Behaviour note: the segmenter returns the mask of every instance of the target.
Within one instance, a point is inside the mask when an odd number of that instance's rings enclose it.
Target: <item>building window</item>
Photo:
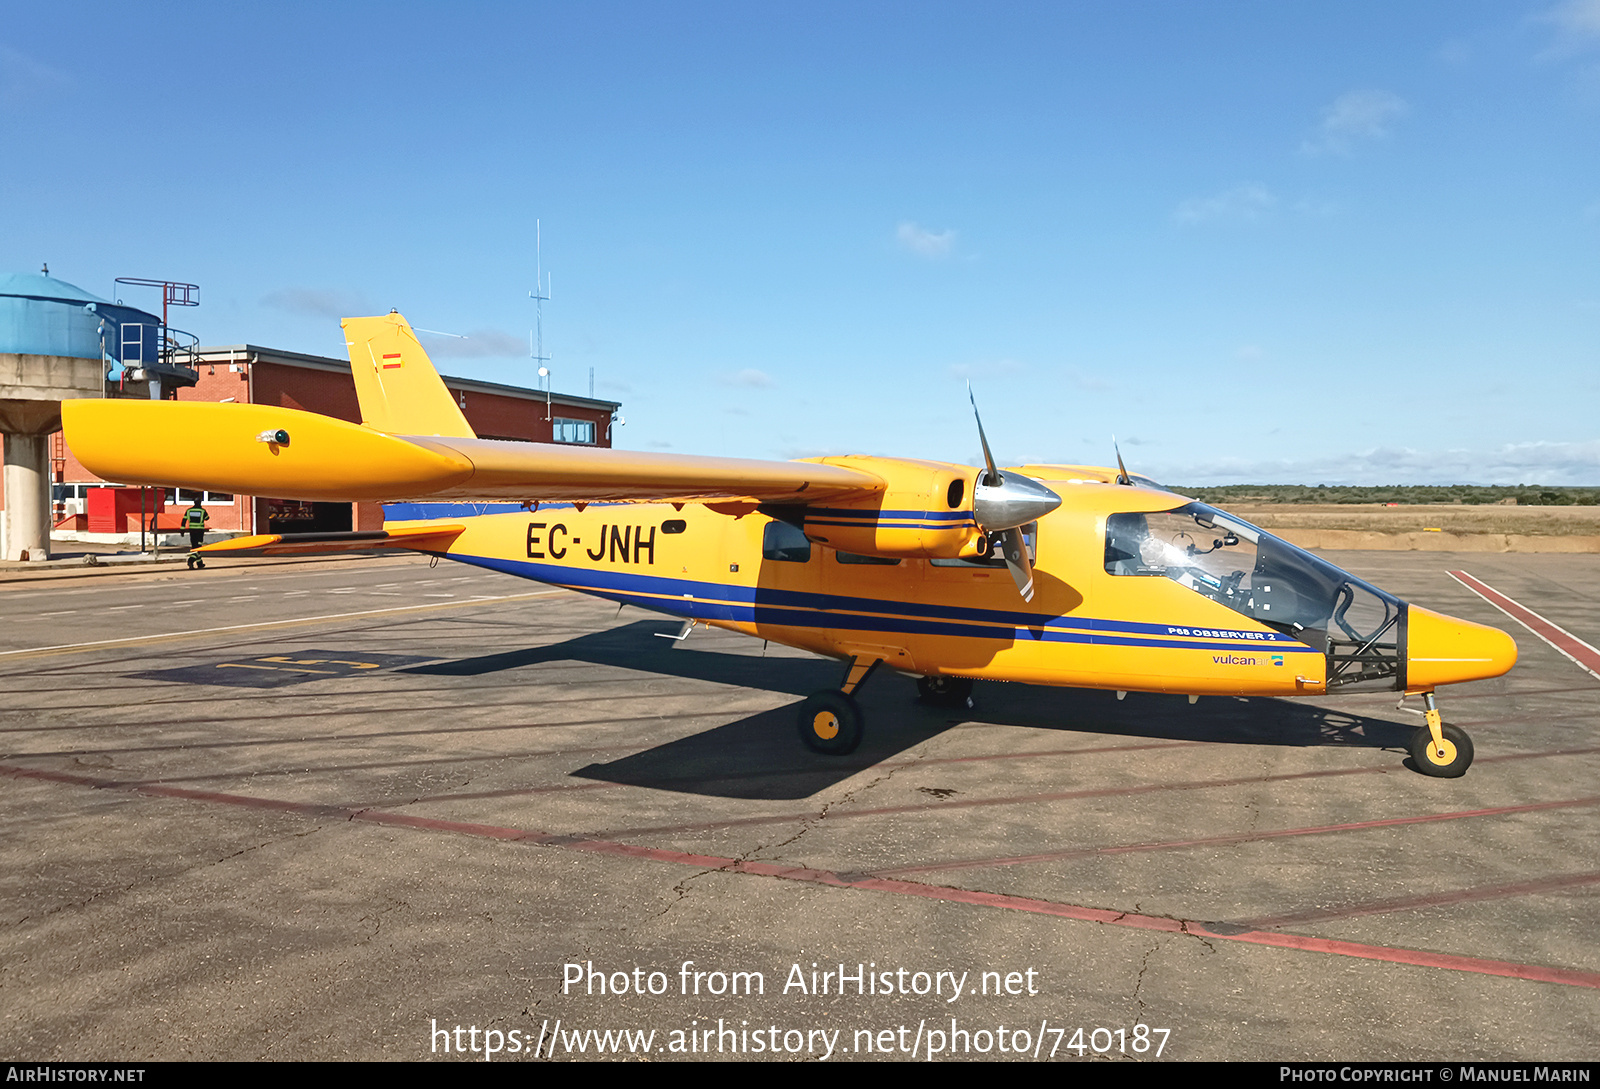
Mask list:
[[[592,421],[557,417],[553,422],[553,441],[564,443],[594,444],[596,440],[596,424]]]

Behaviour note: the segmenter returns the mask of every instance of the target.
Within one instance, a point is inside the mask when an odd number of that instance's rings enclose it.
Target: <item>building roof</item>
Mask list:
[[[229,346],[204,346],[197,349],[196,365],[254,362],[347,374],[352,374],[348,360],[269,348],[248,344]],[[448,388],[458,391],[488,393],[543,403],[546,399],[545,391],[463,377],[440,375]],[[552,391],[549,395],[550,403],[586,408],[603,412],[614,412],[620,408],[620,402],[592,398]]]

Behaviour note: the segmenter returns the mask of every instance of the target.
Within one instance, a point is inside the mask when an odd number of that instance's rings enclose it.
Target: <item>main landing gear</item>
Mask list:
[[[838,689],[819,691],[808,697],[800,706],[797,723],[798,731],[803,742],[814,751],[830,755],[845,755],[855,750],[861,742],[864,726],[863,714],[853,695],[882,662],[881,658],[856,657],[851,659]],[[959,677],[925,676],[918,679],[918,693],[923,702],[936,706],[972,708],[973,681]]]
[[[1408,750],[1416,769],[1425,775],[1448,778],[1459,777],[1465,773],[1474,758],[1473,744],[1466,732],[1455,726],[1444,724],[1437,708],[1434,693],[1430,691],[1423,694],[1426,724],[1417,728],[1409,742]]]
[[[801,740],[813,750],[828,755],[845,755],[855,750],[863,737],[863,715],[852,695],[882,662],[881,658],[851,658],[839,690],[824,690],[813,694],[801,704],[797,724]]]

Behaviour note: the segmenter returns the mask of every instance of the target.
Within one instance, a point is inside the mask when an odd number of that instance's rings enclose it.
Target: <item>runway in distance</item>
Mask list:
[[[798,734],[819,753],[845,754],[859,745],[865,723],[853,694],[880,665],[916,677],[924,700],[968,707],[975,679],[1174,694],[1283,697],[1380,690],[1421,696],[1425,717],[1408,746],[1415,768],[1428,776],[1459,777],[1474,758],[1470,737],[1442,721],[1434,693],[1439,686],[1500,676],[1514,666],[1517,646],[1505,632],[1412,605],[1232,515],[1115,468],[1068,465],[996,466],[978,420],[984,467],[912,459],[848,456],[781,462],[643,453],[582,445],[477,439],[402,315],[391,314],[343,321],[363,423],[266,405],[73,399],[62,406],[67,441],[83,465],[106,480],[291,499],[393,503],[383,531],[245,537],[203,546],[201,557],[407,548],[682,618],[681,638],[701,623],[838,658],[845,665],[839,687],[814,693],[797,709]],[[515,503],[505,512],[460,516],[474,503]]]

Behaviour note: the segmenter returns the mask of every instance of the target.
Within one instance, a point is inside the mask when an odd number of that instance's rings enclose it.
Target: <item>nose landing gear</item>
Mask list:
[[[1426,724],[1417,728],[1409,742],[1408,750],[1416,769],[1423,774],[1435,777],[1451,778],[1463,776],[1474,758],[1473,744],[1466,732],[1457,727],[1443,723],[1436,704],[1434,692],[1423,693]]]

